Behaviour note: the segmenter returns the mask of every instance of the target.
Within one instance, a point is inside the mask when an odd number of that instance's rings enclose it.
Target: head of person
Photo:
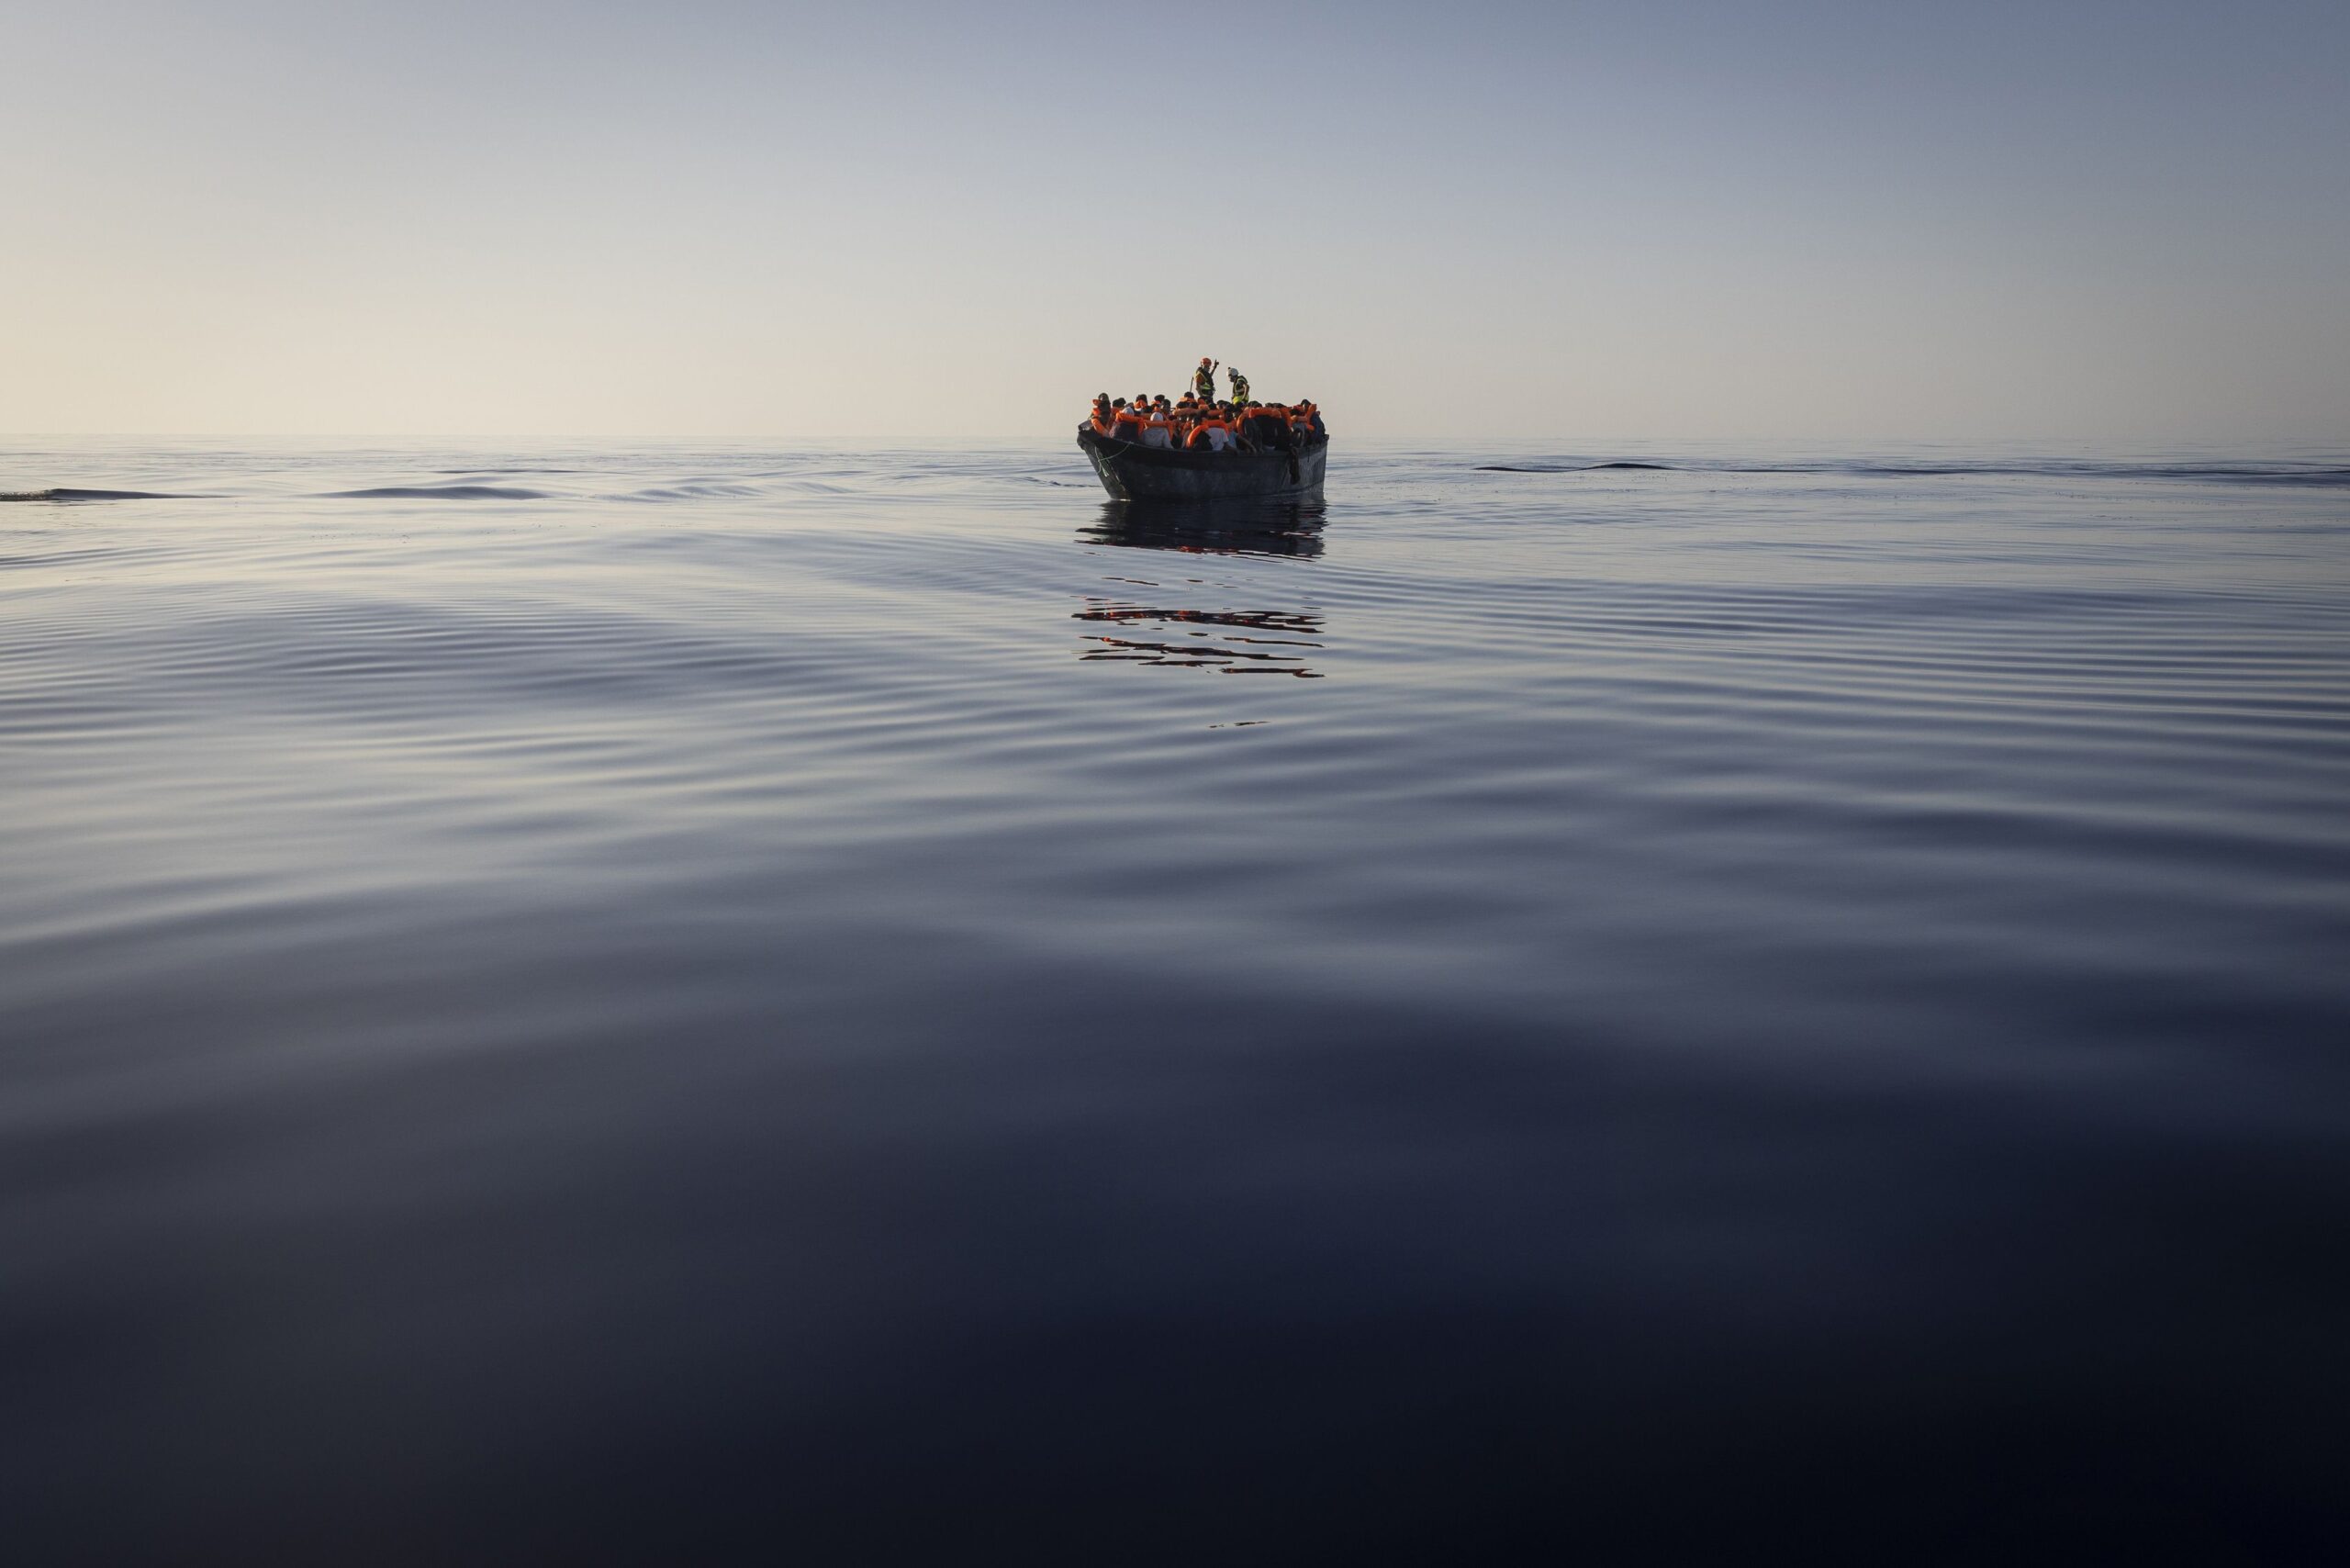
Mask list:
[[[1113,401],[1112,406],[1113,409],[1124,409],[1127,406],[1126,401],[1124,398],[1118,398]]]

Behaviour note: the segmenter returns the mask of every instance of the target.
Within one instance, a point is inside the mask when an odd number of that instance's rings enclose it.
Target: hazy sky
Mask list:
[[[0,431],[411,433],[806,440],[1063,435],[1093,391],[1171,390],[1202,353],[1241,365],[1264,397],[1316,396],[1345,432],[1387,436],[2304,441],[2350,445],[2350,5],[1315,5],[1291,0],[1029,6],[531,3],[129,4],[28,0],[10,9],[0,116]]]

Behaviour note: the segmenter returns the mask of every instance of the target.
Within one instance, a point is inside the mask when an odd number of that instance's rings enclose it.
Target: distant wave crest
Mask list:
[[[92,488],[54,487],[37,491],[0,492],[0,502],[65,502],[157,498],[174,498],[171,493]]]
[[[1671,471],[1674,465],[1656,463],[1624,461],[1616,461],[1595,464],[1574,465],[1514,465],[1497,464],[1478,465],[1478,471],[1542,473],[1586,472],[1607,470],[1637,470]]]
[[[520,487],[481,485],[445,485],[442,486],[399,486],[365,488],[330,493],[332,498],[416,498],[476,500],[526,500],[545,498],[545,492]]]
[[[1858,477],[2016,476],[2065,480],[2142,480],[2315,487],[2350,487],[2350,467],[2289,463],[2221,464],[2134,464],[2085,461],[2009,463],[1912,464],[1874,462],[1762,463],[1694,460],[1679,463],[1638,462],[1486,464],[1475,465],[1479,472],[1559,474],[1634,470],[1728,474],[1845,476]]]

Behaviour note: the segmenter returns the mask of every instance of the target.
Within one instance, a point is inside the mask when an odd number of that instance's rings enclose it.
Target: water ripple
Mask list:
[[[50,442],[0,451],[9,498],[0,536],[0,1337],[17,1377],[0,1434],[20,1556],[313,1560],[364,1526],[379,1556],[657,1557],[757,1528],[823,1558],[925,1557],[1086,1528],[1090,1509],[1224,1520],[1276,1557],[1331,1555],[1314,1521],[1357,1520],[1372,1549],[1555,1508],[1559,1477],[1654,1547],[1701,1469],[1721,1518],[1811,1517],[1911,1544],[1917,1519],[2144,1520],[2144,1544],[2244,1552],[2330,1516],[2350,1194],[2350,571],[2339,454],[2088,459],[1993,453],[1348,452],[1321,507],[1184,513],[1106,506],[1073,449],[912,453]]]

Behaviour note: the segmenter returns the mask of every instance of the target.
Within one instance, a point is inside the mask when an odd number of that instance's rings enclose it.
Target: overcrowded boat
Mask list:
[[[1232,395],[1219,399],[1214,393],[1215,361],[1203,358],[1190,390],[1179,398],[1139,394],[1131,398],[1098,395],[1077,437],[1111,497],[1122,500],[1319,499],[1326,472],[1328,438],[1320,409],[1308,398],[1291,405],[1255,401],[1247,376],[1226,366]]]

